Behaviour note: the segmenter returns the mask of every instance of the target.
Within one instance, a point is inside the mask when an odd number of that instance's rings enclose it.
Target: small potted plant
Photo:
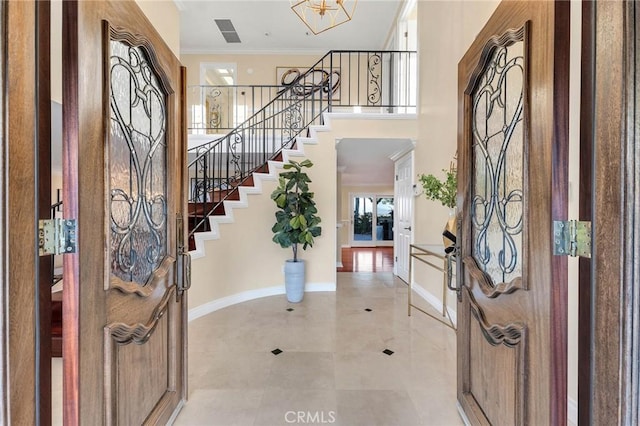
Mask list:
[[[320,219],[317,215],[317,210],[313,192],[309,191],[308,185],[311,181],[307,174],[303,169],[312,167],[313,163],[307,159],[301,162],[290,161],[283,166],[285,171],[280,173],[278,187],[271,193],[271,199],[275,201],[278,208],[275,214],[276,222],[272,228],[274,235],[272,240],[284,248],[292,247],[293,259],[285,261],[285,285],[288,301],[295,303],[301,302],[304,294],[304,276],[305,266],[304,262],[298,258],[298,244],[302,245],[303,250],[313,246],[314,238],[321,235]]]
[[[442,181],[432,174],[427,175],[423,174],[419,175],[419,179],[423,187],[423,191],[427,199],[431,200],[438,201],[444,206],[449,208],[449,218],[443,232],[443,240],[446,254],[453,251],[456,241],[456,225],[455,212],[457,188],[457,170],[453,162],[448,170],[443,169],[446,175],[445,181]]]
[[[457,182],[457,169],[452,165],[449,170],[442,169],[446,174],[446,179],[442,181],[432,174],[427,175],[422,174],[418,177],[422,185],[425,196],[430,200],[440,201],[442,205],[451,209],[454,209],[456,204]]]

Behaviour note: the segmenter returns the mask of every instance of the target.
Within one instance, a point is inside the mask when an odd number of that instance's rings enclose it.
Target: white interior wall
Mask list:
[[[458,104],[457,67],[460,60],[476,36],[498,5],[499,1],[419,1],[417,14],[418,28],[419,82],[419,109],[418,140],[416,145],[414,179],[420,174],[432,174],[443,177],[443,169],[447,169],[456,152],[457,144],[457,122]],[[448,219],[449,209],[436,202],[428,200],[423,196],[415,198],[414,209],[415,223],[414,242],[421,244],[442,244],[442,231]],[[442,295],[442,273],[417,261],[414,270],[414,283],[433,295]],[[453,311],[456,307],[455,294],[448,293],[449,306]]]

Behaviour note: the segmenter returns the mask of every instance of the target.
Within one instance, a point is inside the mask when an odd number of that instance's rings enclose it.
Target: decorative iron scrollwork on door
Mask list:
[[[473,247],[473,256],[481,270],[490,277],[494,285],[505,283],[522,276],[522,263],[521,259],[524,203],[525,135],[524,126],[525,84],[524,31],[521,32],[519,41],[510,40],[503,45],[495,47],[480,76],[472,96],[473,175],[471,212]]]
[[[110,51],[109,94],[110,108],[110,118],[108,162],[110,193],[110,273],[123,280],[144,285],[167,253],[167,193],[166,170],[166,95],[160,85],[153,69],[141,48],[113,40],[109,42]]]

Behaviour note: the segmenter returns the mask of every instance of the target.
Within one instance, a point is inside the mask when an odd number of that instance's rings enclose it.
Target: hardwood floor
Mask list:
[[[337,268],[337,272],[392,272],[394,263],[393,247],[352,247],[350,248],[342,248],[342,261],[343,267]]]

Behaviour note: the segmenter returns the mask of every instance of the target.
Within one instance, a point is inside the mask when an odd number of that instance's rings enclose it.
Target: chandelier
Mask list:
[[[319,34],[351,20],[358,0],[291,0],[291,8],[296,14],[315,35]]]

